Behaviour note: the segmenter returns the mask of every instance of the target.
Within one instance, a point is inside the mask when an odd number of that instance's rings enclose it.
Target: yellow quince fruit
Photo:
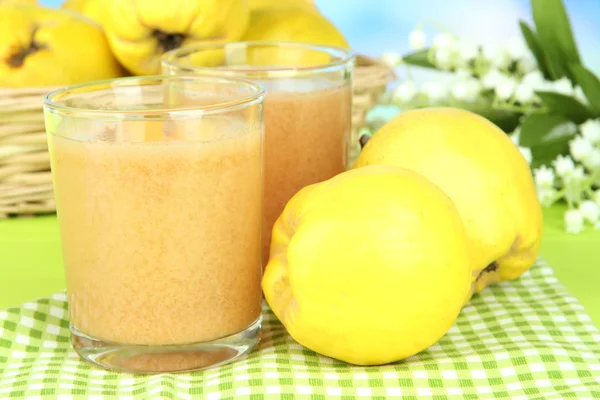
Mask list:
[[[164,2],[153,0],[108,0],[107,9],[103,25],[114,53],[119,61],[131,72],[138,75],[154,74],[160,72],[160,59],[163,53],[184,46],[205,42],[209,40],[220,41],[233,41],[239,39],[246,30],[249,17],[249,10],[246,0],[173,0]]]
[[[260,9],[273,8],[294,6],[292,7],[304,7],[312,9],[316,11],[317,9],[315,4],[313,0],[249,0],[248,2],[250,10],[252,11]]]
[[[469,242],[469,251],[473,273],[473,292],[478,293],[491,283],[517,278],[534,264],[541,241],[543,220],[540,206],[529,166],[517,147],[503,131],[485,118],[465,110],[449,108],[430,108],[402,113],[382,127],[367,143],[361,152],[353,169],[375,164],[393,165],[416,171],[426,177],[443,190],[454,201],[464,222]]]
[[[0,5],[13,4],[28,4],[33,5],[38,4],[38,1],[36,0],[0,0]]]
[[[266,301],[293,338],[306,347],[324,355],[357,365],[378,365],[403,359],[430,347],[447,332],[454,322],[469,292],[471,273],[463,224],[453,203],[440,189],[416,172],[390,166],[373,166],[344,172],[328,180],[302,189],[289,202],[274,226],[270,258],[264,273],[262,286]]]
[[[252,11],[249,27],[241,40],[248,41],[282,41],[303,42],[317,45],[336,46],[346,48],[350,47],[343,34],[324,16],[312,9],[305,7],[283,7],[263,8]]]
[[[98,23],[102,25],[104,23],[105,15],[107,11],[107,0],[67,0],[60,6],[65,9],[66,9],[80,13]]]
[[[85,4],[90,0],[65,0],[61,5],[60,7],[66,9],[77,12],[81,13],[85,6]]]
[[[57,9],[47,8],[35,5],[10,4],[0,6],[0,86],[15,87],[66,85],[121,76],[123,72],[110,50],[105,36],[100,26],[75,13]]]

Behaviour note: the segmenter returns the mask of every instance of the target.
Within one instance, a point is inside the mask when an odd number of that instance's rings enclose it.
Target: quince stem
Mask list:
[[[20,68],[23,64],[26,58],[30,55],[47,48],[48,47],[39,43],[35,40],[35,35],[39,28],[40,27],[36,26],[31,31],[29,43],[28,47],[21,47],[13,54],[8,57],[6,61],[9,66],[15,68]]]

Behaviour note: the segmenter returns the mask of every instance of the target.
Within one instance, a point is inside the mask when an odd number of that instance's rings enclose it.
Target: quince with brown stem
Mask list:
[[[76,13],[34,5],[18,4],[0,4],[0,87],[27,87],[65,85],[102,79],[114,78],[122,75],[123,71],[111,52],[101,27]]]
[[[148,75],[160,72],[160,58],[165,52],[178,48],[210,41],[233,41],[241,38],[247,28],[249,17],[249,9],[246,0],[171,0],[166,2],[153,0],[106,0],[106,10],[103,16],[103,25],[115,56],[131,73],[138,75]]]
[[[402,113],[386,124],[369,139],[360,154],[353,168],[379,164],[398,166],[420,173],[444,191],[454,202],[464,223],[468,239],[472,271],[472,292],[476,294],[492,283],[518,278],[535,263],[541,241],[543,220],[541,207],[538,199],[529,165],[517,147],[503,131],[485,118],[466,110],[449,108],[429,108]]]

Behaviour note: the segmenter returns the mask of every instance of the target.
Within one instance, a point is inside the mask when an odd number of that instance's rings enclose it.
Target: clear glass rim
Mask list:
[[[165,66],[177,68],[192,72],[213,73],[216,71],[229,75],[246,75],[256,73],[271,73],[283,76],[306,73],[316,73],[329,71],[333,68],[342,67],[353,61],[356,56],[353,50],[341,47],[317,45],[308,43],[285,41],[241,41],[239,42],[216,42],[204,43],[183,47],[164,53],[161,58],[161,65]],[[237,68],[233,69],[226,66],[218,67],[209,67],[179,64],[178,61],[181,57],[189,55],[199,51],[222,48],[243,48],[252,46],[279,47],[294,48],[317,51],[336,57],[336,59],[326,64],[319,64],[311,66],[283,66],[248,68]]]
[[[56,113],[61,113],[93,118],[116,118],[125,119],[142,115],[150,116],[168,115],[169,119],[188,118],[199,113],[203,115],[225,113],[246,107],[262,100],[265,92],[262,86],[249,80],[237,78],[217,76],[169,75],[151,75],[149,76],[137,76],[117,78],[88,82],[64,87],[49,92],[44,98],[43,106],[50,111]],[[72,95],[109,89],[113,87],[129,87],[140,86],[140,83],[154,81],[162,83],[172,81],[193,81],[213,84],[218,83],[237,85],[251,89],[248,94],[240,94],[239,98],[206,105],[168,106],[154,108],[150,109],[141,107],[128,109],[110,108],[99,109],[82,107],[73,107],[59,102],[60,99]]]

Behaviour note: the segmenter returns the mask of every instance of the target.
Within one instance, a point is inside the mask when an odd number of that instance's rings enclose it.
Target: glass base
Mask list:
[[[233,335],[208,342],[177,345],[154,346],[138,345],[125,345],[103,341],[90,337],[71,326],[71,341],[74,349],[84,360],[106,369],[122,372],[139,373],[156,373],[196,371],[229,363],[249,352],[257,345],[260,339],[261,325],[261,316],[256,321],[243,331]]]

